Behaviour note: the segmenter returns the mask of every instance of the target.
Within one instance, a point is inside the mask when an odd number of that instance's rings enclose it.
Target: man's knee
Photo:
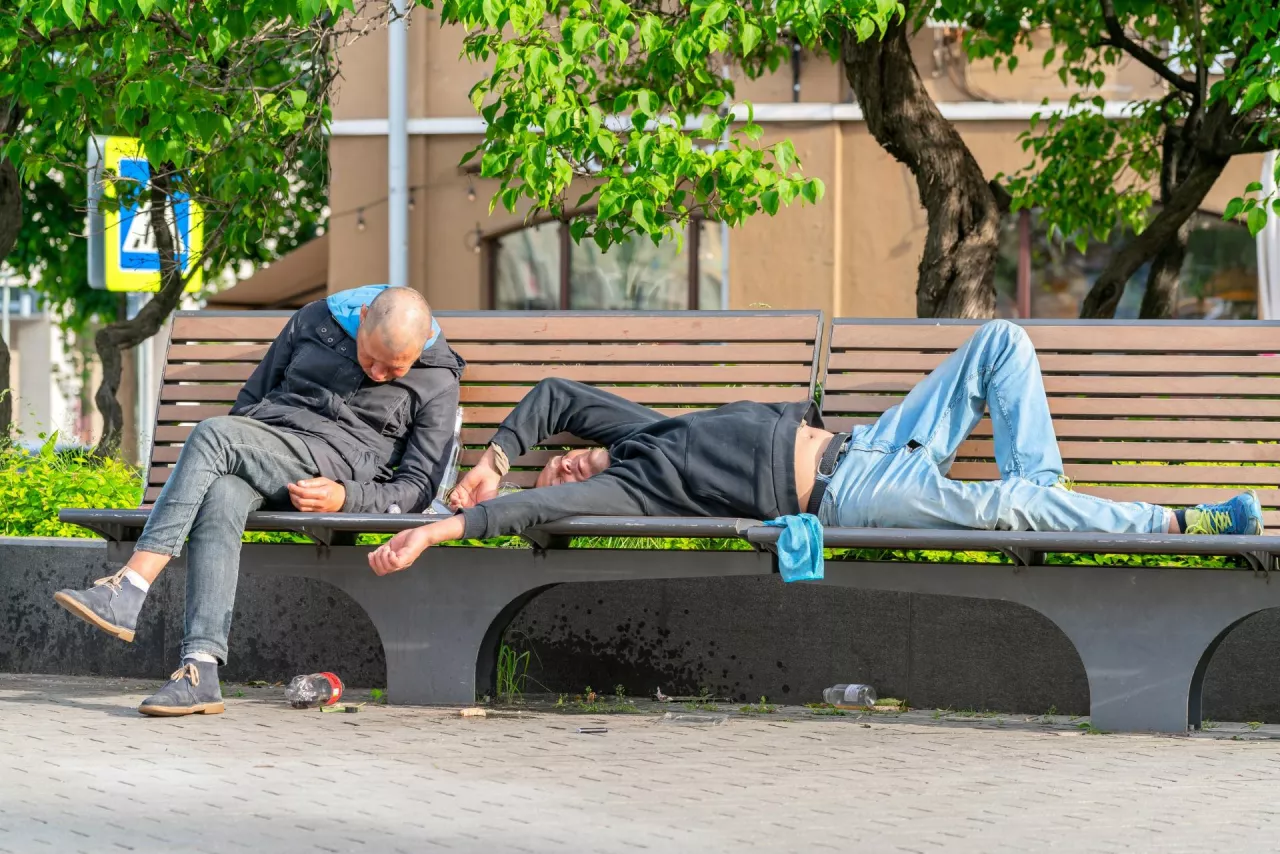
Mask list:
[[[216,521],[236,525],[242,529],[246,515],[261,503],[261,496],[247,483],[236,475],[223,475],[214,479],[206,493],[197,515],[197,523],[207,523]]]
[[[985,323],[974,336],[1002,347],[1020,349],[1033,347],[1025,330],[1022,326],[1005,319],[995,319]]]
[[[244,419],[233,416],[217,416],[200,421],[194,428],[184,444],[184,448],[189,447],[199,448],[206,451],[218,451],[239,440],[244,432]]]

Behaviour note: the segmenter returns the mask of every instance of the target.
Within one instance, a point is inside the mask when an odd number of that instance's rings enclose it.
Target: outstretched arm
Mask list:
[[[495,498],[469,508],[447,520],[402,532],[370,555],[370,565],[378,575],[383,575],[409,567],[428,547],[453,540],[486,538],[519,533],[531,527],[573,516],[592,515],[640,516],[650,514],[644,499],[620,480],[605,473],[584,481],[523,491]]]

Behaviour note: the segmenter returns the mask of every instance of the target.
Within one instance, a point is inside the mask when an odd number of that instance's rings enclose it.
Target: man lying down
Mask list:
[[[534,526],[577,515],[741,517],[768,520],[809,512],[825,526],[1128,533],[1261,534],[1261,507],[1251,491],[1225,502],[1179,510],[1138,502],[1114,502],[1071,491],[1065,478],[1035,350],[1021,327],[1003,320],[985,325],[878,421],[841,435],[825,431],[813,402],[774,404],[742,402],[671,418],[589,386],[558,379],[540,381],[502,423],[478,464],[461,479],[453,495],[454,517],[401,533],[370,554],[370,565],[380,576],[407,568],[430,546],[453,540],[515,534]],[[498,486],[510,462],[548,438],[564,431],[601,446],[557,455],[542,469],[534,489],[498,497]],[[960,482],[946,477],[958,447],[988,409],[993,423],[998,482]]]

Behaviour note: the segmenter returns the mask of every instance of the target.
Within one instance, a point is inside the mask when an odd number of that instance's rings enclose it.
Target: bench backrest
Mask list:
[[[1037,348],[1066,472],[1079,491],[1116,500],[1138,500],[1175,506],[1218,500],[1244,487],[1257,489],[1269,527],[1280,523],[1280,354],[1279,324],[1248,322],[1029,322],[1024,326]],[[833,321],[823,385],[823,411],[829,430],[873,422],[973,333],[977,324],[963,321],[840,319]],[[983,419],[971,439],[962,445],[950,476],[965,480],[997,479],[990,420]]]
[[[500,421],[538,380],[554,376],[589,382],[671,415],[739,400],[785,402],[805,399],[813,393],[823,318],[819,311],[663,312],[439,312],[435,313],[449,342],[468,363],[460,393],[463,410],[461,467],[473,466]],[[153,503],[195,422],[228,412],[239,390],[292,313],[264,312],[183,312],[176,314],[163,379],[144,504]],[[553,451],[536,450],[513,462],[507,482],[529,487]],[[573,437],[559,436],[545,443],[551,447],[579,445]]]

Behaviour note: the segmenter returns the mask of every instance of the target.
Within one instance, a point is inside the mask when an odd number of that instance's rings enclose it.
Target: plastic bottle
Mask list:
[[[877,700],[877,693],[871,685],[853,683],[855,684],[838,684],[823,691],[823,699],[825,703],[835,706],[844,706],[867,707],[874,706]]]
[[[306,708],[337,704],[343,693],[343,683],[335,674],[328,672],[296,676],[285,689],[286,698],[293,708]]]

